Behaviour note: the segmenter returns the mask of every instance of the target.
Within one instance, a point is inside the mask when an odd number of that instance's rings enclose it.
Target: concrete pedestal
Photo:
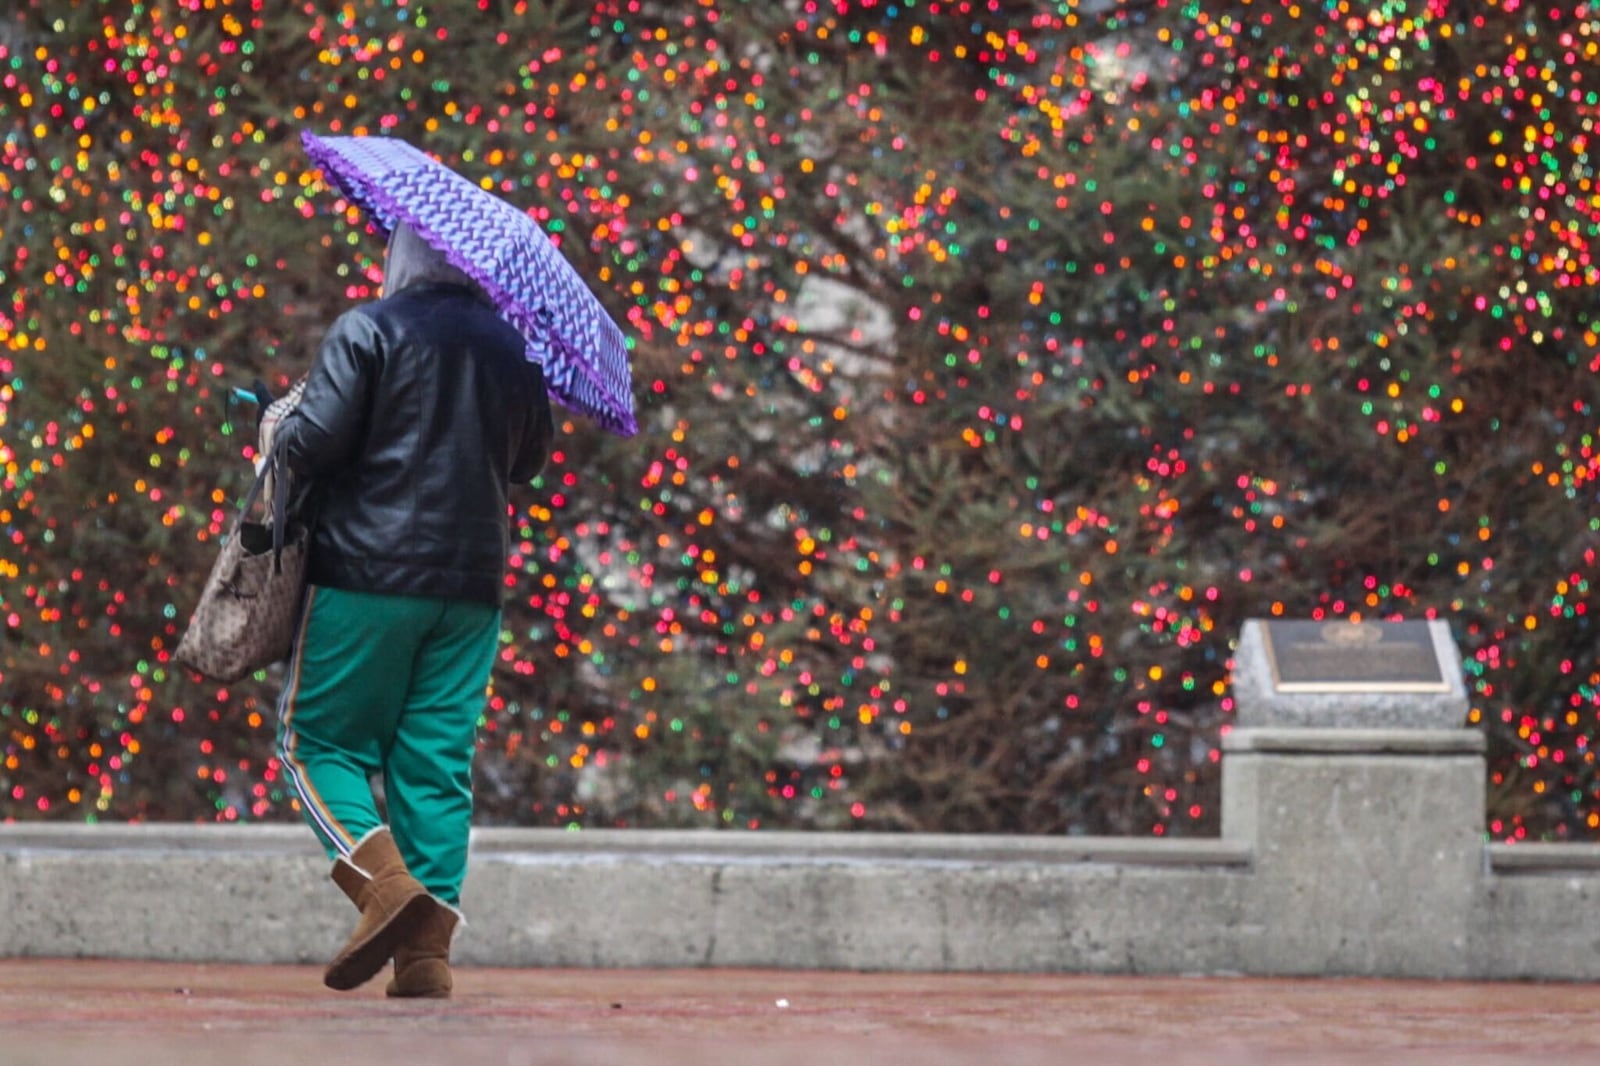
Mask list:
[[[1251,896],[1257,915],[1241,932],[1240,952],[1247,972],[1286,974],[1388,974],[1398,976],[1464,976],[1473,970],[1468,948],[1479,883],[1483,877],[1484,741],[1476,731],[1328,730],[1268,729],[1232,731],[1223,741],[1222,828],[1224,839],[1250,843],[1254,856]]]

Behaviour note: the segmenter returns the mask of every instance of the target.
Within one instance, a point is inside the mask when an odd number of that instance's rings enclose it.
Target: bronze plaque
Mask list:
[[[1313,621],[1266,621],[1263,626],[1265,648],[1276,691],[1294,693],[1408,692],[1445,692],[1450,689],[1438,660],[1429,623],[1418,621],[1387,622]]]

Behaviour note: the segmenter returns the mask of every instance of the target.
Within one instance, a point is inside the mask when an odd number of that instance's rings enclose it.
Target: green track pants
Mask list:
[[[289,674],[279,705],[278,751],[304,815],[332,859],[347,856],[366,835],[383,825],[370,781],[381,776],[390,829],[410,871],[432,894],[455,906],[465,874],[472,812],[472,760],[499,630],[500,610],[482,603],[364,593],[314,586],[309,589]]]

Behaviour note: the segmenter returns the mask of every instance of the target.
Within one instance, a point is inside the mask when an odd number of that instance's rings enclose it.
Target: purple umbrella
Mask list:
[[[365,211],[370,222],[386,236],[397,223],[404,222],[483,288],[503,316],[527,337],[529,358],[542,365],[551,396],[621,437],[637,433],[626,343],[619,327],[532,217],[395,137],[319,137],[306,130],[301,136],[307,155],[341,194]]]

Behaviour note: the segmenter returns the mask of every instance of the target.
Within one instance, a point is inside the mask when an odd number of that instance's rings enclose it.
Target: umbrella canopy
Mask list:
[[[533,218],[396,137],[319,137],[306,130],[301,138],[309,158],[344,197],[357,205],[386,237],[397,223],[405,223],[482,287],[502,315],[528,339],[528,357],[541,365],[552,397],[621,437],[637,433],[626,343],[620,328]]]

